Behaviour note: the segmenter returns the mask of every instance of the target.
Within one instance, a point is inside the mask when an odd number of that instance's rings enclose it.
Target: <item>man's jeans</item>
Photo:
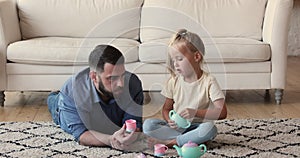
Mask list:
[[[59,118],[59,111],[58,104],[59,96],[59,92],[51,92],[48,96],[47,102],[48,106],[48,109],[51,114],[53,120],[55,124],[60,125]]]

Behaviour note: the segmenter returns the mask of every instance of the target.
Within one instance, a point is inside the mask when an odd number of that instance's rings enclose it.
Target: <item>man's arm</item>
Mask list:
[[[112,135],[103,134],[92,130],[88,130],[81,134],[80,138],[79,136],[79,141],[78,141],[80,145],[91,146],[111,146],[110,142],[111,136]]]
[[[77,142],[78,141],[80,145],[91,146],[111,146],[110,140],[112,136],[105,134],[90,130],[87,129],[82,120],[83,114],[80,116],[75,105],[74,106],[75,102],[70,98],[62,92],[59,94],[63,95],[58,99],[60,99],[61,115],[60,114],[62,123],[61,128],[63,129],[74,136]]]
[[[133,132],[129,134],[126,133],[125,125],[123,125],[123,126],[120,130],[116,131],[113,135],[109,135],[105,134],[95,131],[92,130],[86,131],[81,135],[79,139],[79,143],[82,145],[89,146],[110,146],[117,149],[121,150],[125,150],[130,148],[129,147],[137,138],[139,133]]]

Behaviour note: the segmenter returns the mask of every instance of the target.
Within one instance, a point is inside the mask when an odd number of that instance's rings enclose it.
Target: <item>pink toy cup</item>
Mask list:
[[[126,132],[129,132],[130,133],[135,131],[136,129],[136,120],[132,119],[127,120],[125,122],[126,128]]]
[[[166,145],[162,144],[155,144],[154,147],[154,155],[160,157],[160,156],[164,156],[166,152],[168,149],[168,147]]]

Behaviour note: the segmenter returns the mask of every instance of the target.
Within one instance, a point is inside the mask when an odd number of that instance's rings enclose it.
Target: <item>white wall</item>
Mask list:
[[[289,33],[288,40],[288,55],[291,56],[300,56],[300,0],[294,0],[294,4],[291,17],[291,21]]]

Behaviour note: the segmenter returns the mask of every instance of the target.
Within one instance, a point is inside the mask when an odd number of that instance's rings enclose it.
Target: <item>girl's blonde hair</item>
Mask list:
[[[169,46],[169,47],[174,45],[175,44],[183,42],[191,52],[195,53],[198,51],[202,56],[200,64],[203,60],[203,56],[205,55],[205,47],[203,42],[200,37],[196,34],[188,31],[185,29],[179,29],[173,36],[170,41]],[[168,53],[168,58],[167,62],[168,66],[168,70],[169,70],[172,76],[175,76],[174,70],[174,66],[171,58],[169,54]]]

